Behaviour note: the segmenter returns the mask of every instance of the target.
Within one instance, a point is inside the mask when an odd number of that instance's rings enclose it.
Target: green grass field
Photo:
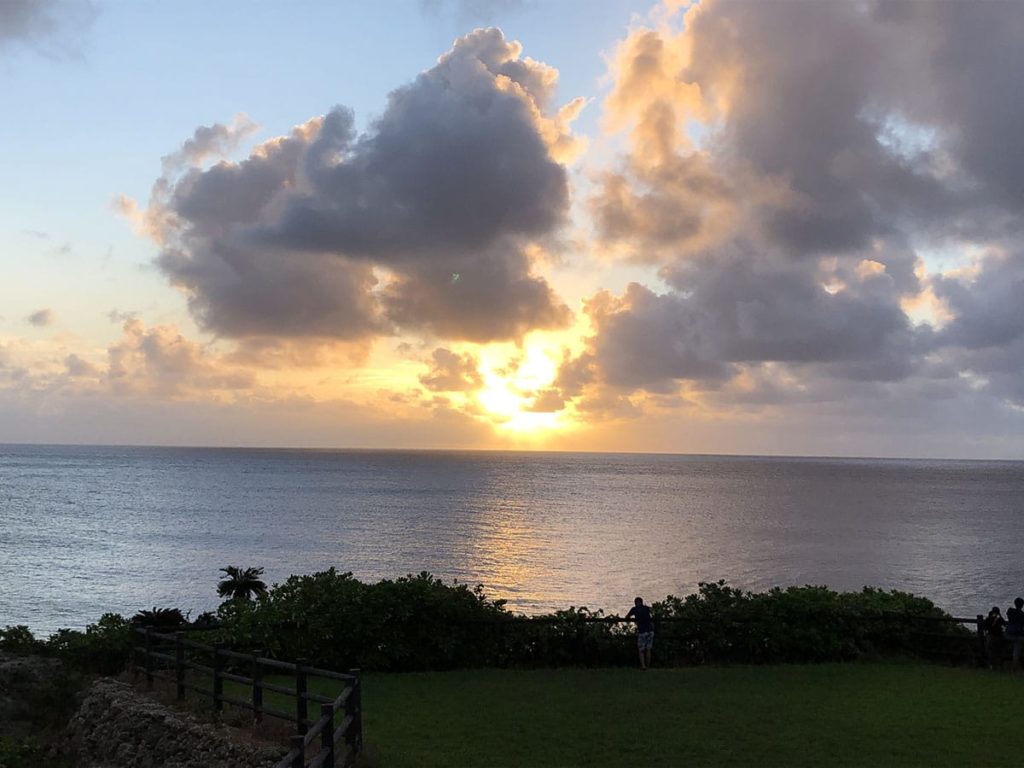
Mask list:
[[[364,724],[367,746],[366,763],[374,768],[509,766],[891,766],[1018,766],[1024,753],[1024,678],[973,670],[906,664],[827,665],[636,670],[623,669],[520,671],[494,670],[366,676],[364,694]]]

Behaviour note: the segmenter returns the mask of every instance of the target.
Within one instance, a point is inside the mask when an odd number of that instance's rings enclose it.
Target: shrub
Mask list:
[[[28,737],[16,738],[12,736],[0,736],[0,768],[28,768],[32,766],[46,765],[47,755],[47,750],[45,746],[35,739]]]
[[[822,586],[775,588],[762,593],[744,592],[721,582],[700,584],[698,592],[680,599],[672,595],[653,607],[656,618],[673,618],[675,623],[662,622],[662,653],[689,663],[718,662],[742,662],[749,663],[843,661],[868,655],[918,655],[922,633],[945,634],[954,639],[971,637],[969,632],[958,625],[931,622],[927,619],[947,616],[928,599],[897,591],[888,592],[866,587],[860,592],[839,593]]]
[[[136,613],[131,619],[131,624],[141,626],[149,626],[161,629],[174,629],[188,623],[187,616],[177,608],[162,608],[154,607],[150,610],[142,610]]]
[[[85,631],[62,629],[48,639],[44,648],[45,653],[58,658],[74,669],[102,674],[115,674],[125,669],[129,661],[132,643],[131,624],[123,617],[117,614],[109,613],[103,615],[97,623],[88,625]]]
[[[0,630],[0,650],[17,655],[25,655],[40,652],[43,646],[42,641],[36,639],[28,627],[23,625],[8,626]]]
[[[104,674],[115,674],[126,668],[131,646],[130,623],[118,614],[109,613],[104,615],[94,624],[88,625],[84,631],[61,629],[45,640],[36,639],[27,626],[8,626],[0,631],[0,651],[21,655],[38,655],[57,658],[74,670]]]
[[[636,663],[631,625],[601,621],[605,614],[575,607],[531,620],[509,614],[503,601],[488,599],[480,587],[445,583],[427,573],[368,584],[333,570],[290,578],[254,602],[232,601],[221,606],[219,628],[212,636],[242,651],[257,649],[283,659],[305,658],[316,664],[342,670],[353,666],[382,671],[403,671],[483,666],[619,665]],[[700,584],[698,592],[682,598],[671,596],[651,607],[658,628],[655,654],[658,664],[759,663],[838,661],[868,656],[923,655],[921,631],[946,635],[954,641],[972,638],[970,632],[948,623],[922,623],[917,617],[941,617],[946,615],[928,600],[905,593],[866,588],[860,592],[840,593],[818,586],[779,588],[760,593],[745,592],[721,582]],[[960,643],[958,653],[971,648]]]
[[[293,576],[253,602],[232,600],[222,605],[218,613],[221,624],[215,636],[236,648],[261,650],[280,657],[305,658],[340,669],[359,665],[379,670],[441,669],[485,663],[489,658],[488,650],[472,643],[473,622],[505,616],[504,601],[489,601],[480,588],[472,589],[463,584],[447,584],[427,573],[366,584],[333,569],[305,576]]]

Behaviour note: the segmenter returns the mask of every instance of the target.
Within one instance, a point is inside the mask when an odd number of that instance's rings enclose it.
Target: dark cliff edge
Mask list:
[[[89,679],[68,671],[59,661],[31,656],[0,655],[0,768],[235,768],[272,768],[283,756],[285,750],[247,741],[225,725],[199,721],[188,713],[166,706],[112,678]]]

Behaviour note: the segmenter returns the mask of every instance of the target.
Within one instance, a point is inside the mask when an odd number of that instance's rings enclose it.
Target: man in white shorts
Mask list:
[[[637,626],[637,644],[641,670],[646,670],[650,665],[654,634],[654,626],[650,608],[645,605],[641,597],[635,597],[634,607],[630,609],[626,616],[627,619],[633,619]]]

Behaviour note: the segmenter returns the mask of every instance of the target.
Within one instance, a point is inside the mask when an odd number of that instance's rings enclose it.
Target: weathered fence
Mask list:
[[[341,768],[352,765],[362,746],[362,689],[360,671],[355,668],[344,674],[311,666],[302,659],[292,663],[263,657],[260,652],[242,653],[188,639],[184,632],[160,633],[151,627],[140,627],[135,630],[143,644],[134,646],[133,667],[136,673],[144,675],[147,687],[152,688],[155,679],[174,685],[177,698],[183,701],[189,689],[210,700],[214,711],[221,712],[225,704],[251,710],[257,723],[267,716],[295,723],[297,732],[291,739],[291,749],[277,768]],[[344,690],[333,698],[309,690],[309,682],[314,677],[344,683]],[[294,710],[290,712],[266,705],[263,694],[267,691],[294,698]],[[247,701],[224,693],[225,680],[249,687],[252,693]],[[294,687],[284,686],[266,679],[267,673],[294,676]],[[320,705],[319,718],[312,720],[309,712],[310,703]],[[209,689],[194,681],[198,679],[210,679]],[[305,756],[313,751],[314,742],[319,748],[308,763]],[[206,656],[210,664],[199,663]]]

